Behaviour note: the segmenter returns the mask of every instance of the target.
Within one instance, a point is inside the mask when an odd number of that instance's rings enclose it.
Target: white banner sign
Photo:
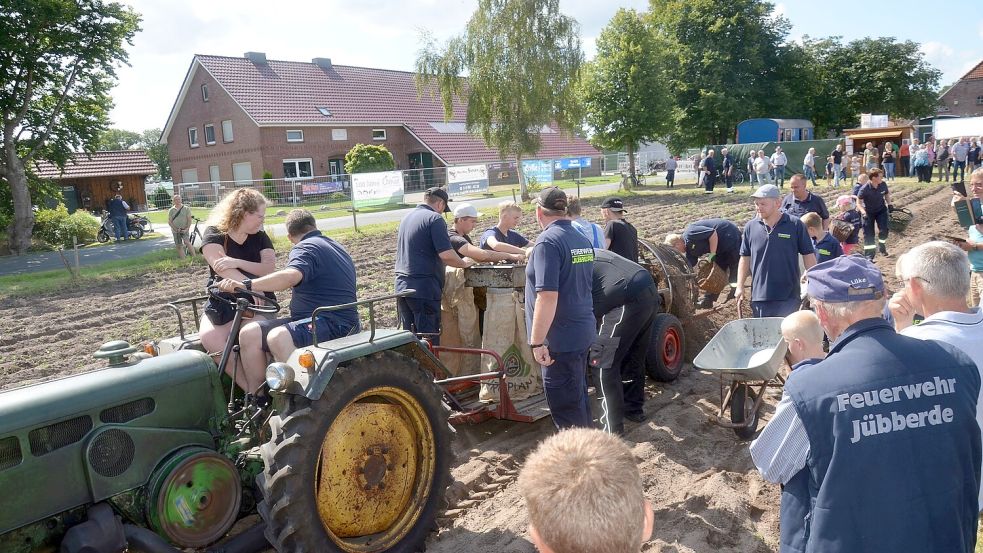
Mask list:
[[[488,177],[488,170],[485,164],[478,165],[447,167],[447,173],[448,193],[452,195],[457,194],[464,194],[486,192],[489,186]]]
[[[403,198],[403,179],[401,171],[390,171],[388,172],[358,173],[351,175],[353,201],[356,207],[401,203]]]

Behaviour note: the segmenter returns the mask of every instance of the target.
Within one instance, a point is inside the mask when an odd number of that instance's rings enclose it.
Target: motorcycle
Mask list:
[[[155,232],[151,223],[146,217],[138,215],[128,214],[128,227],[127,231],[130,238],[140,239],[146,232]],[[101,226],[97,234],[97,238],[100,243],[104,243],[115,237],[115,232],[112,220],[107,213],[103,213]]]

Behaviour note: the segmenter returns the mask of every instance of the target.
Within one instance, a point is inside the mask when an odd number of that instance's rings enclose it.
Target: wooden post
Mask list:
[[[73,248],[74,252],[75,272],[76,276],[80,275],[80,270],[79,247],[77,237],[73,235]]]
[[[359,231],[357,223],[357,218],[356,216],[357,210],[354,203],[354,199],[352,199],[351,204],[352,206],[350,210],[352,214],[353,218],[353,223],[354,229],[356,233],[359,232]]]

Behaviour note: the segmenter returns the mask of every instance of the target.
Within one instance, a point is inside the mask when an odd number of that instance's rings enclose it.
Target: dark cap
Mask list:
[[[600,207],[609,209],[613,211],[618,211],[622,212],[625,211],[624,204],[623,200],[619,197],[607,197],[602,203]]]
[[[429,202],[430,198],[437,197],[445,202],[443,213],[447,213],[452,211],[448,205],[450,201],[448,194],[444,189],[437,187],[430,187],[424,193],[424,200]]]
[[[807,273],[807,291],[809,296],[821,302],[836,303],[882,299],[884,296],[884,285],[882,273],[874,264],[861,256],[850,255],[836,258],[813,266]]]
[[[565,192],[555,186],[542,189],[538,197],[538,202],[543,208],[555,211],[566,211],[568,204],[568,200]]]

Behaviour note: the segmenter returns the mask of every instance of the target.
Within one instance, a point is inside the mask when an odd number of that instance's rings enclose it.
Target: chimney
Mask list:
[[[266,54],[262,52],[245,52],[244,57],[248,59],[254,63],[259,64],[265,65],[267,63]]]
[[[325,70],[329,70],[332,69],[332,62],[330,58],[313,58],[311,62]]]

